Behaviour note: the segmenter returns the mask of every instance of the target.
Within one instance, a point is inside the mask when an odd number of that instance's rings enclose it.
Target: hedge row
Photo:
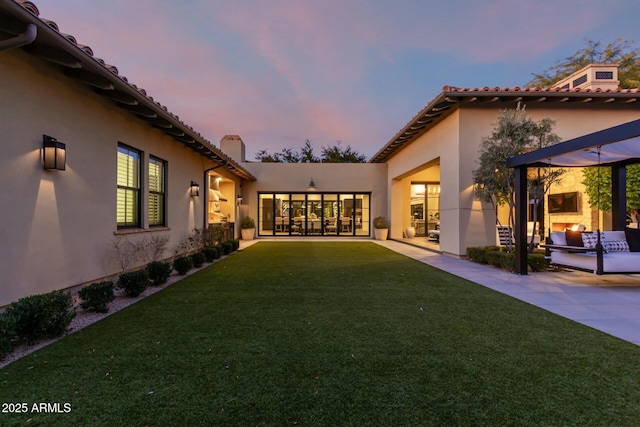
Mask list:
[[[472,261],[477,263],[490,265],[508,271],[515,271],[515,254],[507,252],[505,247],[491,246],[485,246],[483,247],[471,247],[467,248],[467,257]],[[537,250],[527,255],[527,262],[532,271],[537,272],[547,270],[547,263],[544,255],[544,251]]]
[[[9,354],[17,345],[22,343],[31,344],[41,339],[55,337],[63,334],[76,314],[73,305],[73,298],[70,292],[55,291],[51,293],[29,296],[12,303],[0,316],[0,359]]]
[[[65,332],[76,314],[73,304],[73,298],[70,292],[55,291],[50,293],[24,297],[13,303],[0,315],[0,360],[6,357],[20,344],[32,344],[41,339],[57,337]],[[207,247],[193,255],[177,258],[173,264],[158,261],[149,263],[145,269],[121,274],[116,286],[129,296],[138,296],[150,285],[158,286],[167,282],[173,269],[182,275],[187,273],[193,266],[198,267],[211,262],[239,248],[239,240],[234,239],[213,247]],[[112,281],[101,281],[84,287],[78,291],[82,309],[100,312],[108,312],[108,306],[115,298],[114,292],[115,286]]]

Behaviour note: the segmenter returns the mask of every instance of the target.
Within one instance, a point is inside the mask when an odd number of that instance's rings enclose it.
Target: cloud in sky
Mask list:
[[[299,148],[309,137],[316,149],[339,140],[370,156],[383,146],[415,113],[440,92],[443,85],[474,86],[508,86],[525,84],[534,72],[539,72],[584,46],[587,38],[606,42],[633,34],[633,21],[622,21],[635,6],[634,0],[582,0],[454,0],[442,1],[326,0],[244,0],[194,0],[175,2],[152,0],[89,2],[81,0],[36,1],[42,17],[59,23],[61,31],[76,36],[78,42],[92,47],[97,57],[101,57],[188,124],[216,144],[226,134],[239,134],[247,145],[249,160],[260,148],[275,152],[285,147]]]

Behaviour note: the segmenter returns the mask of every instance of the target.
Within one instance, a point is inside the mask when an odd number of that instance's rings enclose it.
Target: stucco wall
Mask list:
[[[447,235],[448,239],[441,239],[440,246],[442,251],[457,253],[455,243],[458,233],[458,204],[459,172],[457,167],[450,167],[458,164],[459,142],[459,113],[456,111],[428,132],[422,135],[414,142],[394,156],[388,161],[390,184],[391,225],[390,234],[392,238],[399,239],[403,237],[403,232],[409,224],[410,220],[408,186],[412,180],[419,180],[412,176],[432,165],[439,159],[441,192],[440,197],[440,224],[441,236]]]
[[[204,170],[215,165],[100,96],[87,87],[66,77],[53,65],[33,59],[19,50],[0,52],[0,130],[1,151],[0,158],[0,221],[0,307],[25,296],[70,287],[119,273],[109,242],[116,238],[137,240],[160,234],[170,236],[166,256],[172,255],[174,248],[194,228],[202,228],[204,220],[204,198],[191,198],[187,190],[192,179],[204,187]],[[167,212],[168,228],[159,231],[116,236],[116,162],[118,141],[144,152],[143,175],[143,191],[146,185],[147,157],[150,153],[168,162]],[[53,136],[66,144],[67,162],[65,171],[44,171],[41,162],[42,134]],[[145,207],[147,194],[144,190],[142,200]]]
[[[473,185],[472,171],[476,169],[482,137],[489,136],[498,119],[499,111],[508,108],[515,108],[516,104],[499,104],[492,107],[463,108],[458,109],[397,154],[388,160],[391,219],[391,237],[400,238],[409,221],[408,212],[409,199],[407,185],[418,178],[417,172],[429,166],[429,162],[439,159],[441,191],[441,221],[440,248],[443,252],[464,256],[467,247],[495,243],[495,215],[491,206],[480,202],[473,197]],[[565,140],[640,118],[640,106],[629,104],[599,106],[595,104],[568,104],[564,107],[549,106],[544,103],[533,103],[526,106],[528,117],[536,121],[546,117],[556,121],[555,132]]]

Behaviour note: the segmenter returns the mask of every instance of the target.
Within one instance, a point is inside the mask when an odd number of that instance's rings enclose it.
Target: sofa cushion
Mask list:
[[[582,232],[578,231],[567,230],[565,233],[566,244],[570,246],[583,247],[584,247],[584,245],[582,237]]]
[[[629,250],[632,252],[640,252],[640,229],[625,228],[625,232],[626,240],[629,246]]]
[[[640,252],[640,229],[634,228],[624,228],[624,234],[626,238],[629,245],[629,251],[634,252]]]
[[[625,233],[622,229],[617,231],[606,231],[602,233],[607,236],[605,237],[609,240],[625,240],[626,238]]]
[[[615,273],[632,272],[638,270],[636,266],[640,263],[640,253],[626,252],[621,252],[617,253],[603,254],[604,273]],[[559,251],[553,251],[551,254],[551,259],[553,263],[595,272],[597,264],[597,258],[595,253],[571,253]]]
[[[552,232],[550,233],[550,237],[551,239],[553,244],[557,245],[566,246],[567,244],[566,238],[565,236],[565,232]]]
[[[626,240],[608,240],[608,237],[603,244],[605,252],[609,253],[618,252],[629,252],[629,246]]]

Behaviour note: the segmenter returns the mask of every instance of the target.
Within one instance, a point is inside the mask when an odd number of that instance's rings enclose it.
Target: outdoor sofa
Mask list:
[[[551,243],[547,244],[546,248],[550,250],[550,260],[553,265],[594,272],[595,274],[616,273],[640,273],[640,230],[627,228],[623,231],[609,231],[599,232],[601,245],[597,246],[598,232],[586,232],[574,231],[550,232]]]

